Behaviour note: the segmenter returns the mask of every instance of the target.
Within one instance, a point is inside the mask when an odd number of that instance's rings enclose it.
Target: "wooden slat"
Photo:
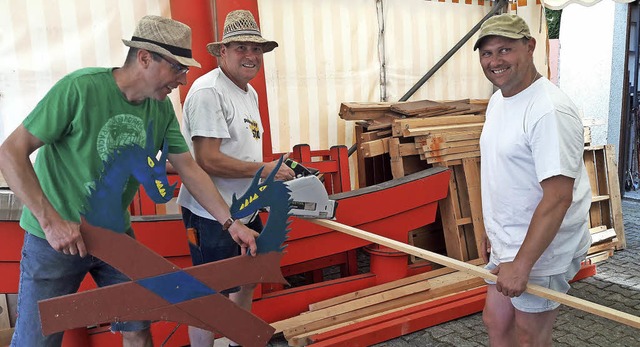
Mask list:
[[[9,329],[4,329],[0,330],[0,346],[7,346],[11,344],[12,336],[13,336],[14,328],[7,328]]]
[[[596,175],[595,164],[595,159],[593,154],[593,150],[589,150],[589,149],[585,147],[583,158],[587,173],[588,173],[589,180],[592,193],[592,196],[598,196]],[[589,226],[592,227],[598,226],[603,224],[602,221],[599,205],[598,203],[592,203],[590,208],[589,215]]]
[[[415,283],[388,291],[370,296],[354,300],[347,303],[329,307],[322,309],[308,312],[304,314],[287,319],[272,323],[272,327],[276,329],[275,333],[282,332],[289,332],[290,335],[296,335],[300,333],[297,329],[302,326],[308,325],[314,322],[321,321],[326,317],[330,317],[334,318],[334,323],[338,323],[336,317],[340,315],[344,317],[349,316],[358,316],[352,312],[366,307],[373,311],[372,313],[379,312],[394,307],[422,300],[428,296],[424,294],[429,290],[430,286],[429,282],[423,281],[424,282]],[[350,315],[344,315],[350,313]]]
[[[613,145],[606,145],[605,147],[607,172],[610,196],[610,200],[612,217],[612,226],[616,232],[618,243],[615,249],[622,249],[626,248],[626,239],[624,229],[621,200],[620,191],[620,186],[617,174],[618,170],[615,157],[615,150]]]
[[[469,201],[471,212],[471,216],[473,223],[473,229],[477,254],[477,258],[487,251],[482,249],[482,242],[484,238],[485,232],[482,210],[481,188],[480,175],[480,158],[474,158],[472,159],[463,159],[463,165],[468,189]],[[471,254],[469,258],[474,258]]]
[[[399,147],[400,143],[398,138],[390,138],[389,141],[389,146],[390,164],[392,173],[392,177],[395,179],[400,178],[405,176],[403,161],[403,157],[400,155],[400,151]]]
[[[333,317],[327,317],[321,320],[300,327],[296,329],[292,329],[284,332],[290,346],[303,346],[307,344],[307,338],[313,335],[342,327],[351,324],[375,318],[382,315],[400,311],[423,304],[427,302],[441,298],[485,285],[485,283],[482,279],[465,274],[453,273],[453,274],[440,277],[448,277],[439,285],[433,284],[434,288],[426,292],[422,293],[422,299],[418,300],[402,305],[398,305],[382,310],[375,310],[376,307],[367,308],[356,312],[349,312],[343,316]]]
[[[600,226],[592,228],[589,229],[590,234],[594,235],[593,234],[607,230],[607,226],[601,225],[603,226]]]
[[[414,255],[442,265],[495,282],[498,276],[492,274],[486,269],[476,266],[435,253],[405,244],[401,242],[368,232],[330,220],[310,219],[310,222],[356,237]],[[561,293],[533,284],[527,284],[526,292],[590,313],[633,327],[640,329],[640,317],[639,317],[592,302]]]
[[[403,286],[445,275],[455,272],[455,270],[446,268],[442,268],[440,269],[432,270],[424,273],[408,277],[379,285],[367,288],[354,292],[335,297],[315,303],[309,304],[309,310],[314,311],[336,305],[360,298]],[[482,265],[483,263],[480,258],[469,262],[474,265]]]
[[[478,145],[479,143],[478,139],[474,139],[458,141],[452,141],[446,142],[440,137],[435,136],[431,138],[421,136],[419,137],[414,137],[415,141],[415,147],[424,151],[432,151],[445,149],[462,147],[467,146]],[[422,138],[419,141],[418,138]]]
[[[613,255],[613,249],[609,249],[611,250],[607,250],[592,254],[588,255],[586,259],[586,260],[589,264],[593,264],[606,260],[611,256]]]
[[[459,232],[459,228],[456,222],[456,213],[455,209],[458,204],[457,186],[455,180],[456,173],[453,169],[449,181],[449,192],[446,198],[439,201],[438,206],[442,223],[447,255],[452,258],[460,260],[464,260],[466,252],[463,248],[464,242]],[[435,166],[446,166],[442,164],[435,164]]]
[[[339,114],[340,118],[347,120],[361,120],[376,119],[381,117],[390,110],[391,103],[379,102],[380,103],[370,102],[361,103],[357,102],[349,102],[341,104]]]
[[[427,127],[450,127],[463,124],[473,124],[477,123],[484,124],[485,118],[484,116],[472,115],[457,115],[455,116],[442,116],[430,118],[422,118],[400,119],[394,121],[392,127],[393,136],[400,136],[405,135],[407,130],[411,129]]]
[[[596,175],[598,195],[600,196],[609,195],[609,189],[607,181],[608,179],[607,170],[607,166],[605,158],[605,148],[603,147],[602,149],[594,151],[594,157],[596,165]],[[601,217],[602,225],[612,226],[611,213],[611,207],[609,201],[603,202],[598,203],[601,211]]]
[[[610,199],[610,196],[608,195],[599,195],[595,196],[592,196],[592,202],[598,202],[605,201]]]
[[[444,162],[452,160],[468,158],[475,158],[480,156],[480,151],[478,150],[476,151],[472,151],[460,153],[445,155],[440,156],[431,158],[426,158],[427,163],[431,164]]]
[[[455,154],[462,153],[480,151],[479,144],[475,144],[466,146],[453,147],[442,149],[437,149],[433,150],[425,146],[421,148],[421,154],[423,154],[425,158],[434,158],[442,156]]]
[[[603,242],[607,240],[610,240],[616,237],[616,233],[614,229],[612,228],[606,230],[591,234],[592,242],[592,244],[597,244]]]
[[[384,154],[389,152],[388,145],[389,138],[380,139],[371,141],[364,142],[361,144],[364,157],[367,158]]]
[[[605,250],[615,249],[615,247],[618,241],[615,237],[614,239],[611,240],[600,244],[591,246],[588,251],[588,254],[594,254],[602,251]]]
[[[8,306],[6,295],[7,294],[0,294],[0,330],[2,330],[7,329],[11,327],[10,322]]]
[[[422,135],[414,137],[414,141],[417,145],[422,146],[428,145],[428,140],[435,141],[438,143],[450,143],[458,141],[474,140],[478,141],[481,134],[481,130],[475,130],[471,131],[461,131],[441,133]]]
[[[463,124],[442,126],[425,127],[421,127],[406,129],[401,134],[406,137],[409,137],[421,135],[428,135],[433,133],[448,132],[471,131],[480,131],[485,123],[471,123],[467,124]],[[395,131],[394,134],[395,137]]]

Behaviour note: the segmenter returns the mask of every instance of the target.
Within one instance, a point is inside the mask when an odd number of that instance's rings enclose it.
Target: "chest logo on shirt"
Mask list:
[[[251,130],[253,137],[255,140],[259,140],[260,138],[260,131],[258,123],[256,121],[246,118],[244,118],[244,122],[249,124],[249,129]]]

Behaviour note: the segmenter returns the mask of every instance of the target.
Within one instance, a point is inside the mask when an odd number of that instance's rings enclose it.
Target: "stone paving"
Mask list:
[[[622,201],[627,249],[615,252],[613,257],[597,264],[597,274],[572,284],[571,295],[635,315],[640,317],[640,201],[626,199]],[[628,347],[640,346],[640,330],[588,313],[562,305],[553,333],[554,346],[559,347],[577,346]],[[483,325],[480,313],[445,323],[378,344],[377,347],[404,347],[408,346],[461,347],[489,346],[488,337]]]
[[[627,249],[615,252],[613,257],[597,264],[597,275],[572,283],[571,295],[635,315],[640,317],[640,200],[623,199],[622,203]],[[602,347],[640,347],[640,330],[588,313],[562,305],[553,333],[554,346],[559,347],[585,346]],[[481,319],[481,313],[461,318],[377,344],[376,347],[415,347],[419,346],[448,347],[466,347],[489,346],[488,337]],[[274,337],[270,343],[269,347],[281,347],[288,345],[282,337]]]

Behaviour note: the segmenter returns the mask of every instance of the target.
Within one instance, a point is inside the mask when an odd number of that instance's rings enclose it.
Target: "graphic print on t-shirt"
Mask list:
[[[251,130],[253,137],[255,140],[259,140],[260,138],[260,130],[259,126],[257,122],[253,120],[248,118],[244,118],[244,122],[249,124],[249,129]]]

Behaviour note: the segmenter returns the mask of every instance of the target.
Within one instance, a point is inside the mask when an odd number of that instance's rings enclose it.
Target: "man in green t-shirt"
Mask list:
[[[25,205],[20,224],[26,231],[21,263],[18,314],[12,346],[61,346],[62,333],[42,336],[37,301],[76,292],[86,273],[90,272],[99,287],[127,281],[129,279],[109,265],[87,254],[80,230],[81,215],[93,225],[132,234],[128,208],[140,184],[150,182],[158,185],[158,193],[163,199],[168,193],[160,180],[140,173],[146,169],[150,175],[164,170],[165,156],[181,177],[183,183],[203,207],[218,220],[228,221],[230,235],[242,247],[246,247],[252,255],[256,255],[255,232],[230,217],[229,208],[208,176],[194,161],[182,136],[171,103],[167,98],[172,89],[186,84],[188,67],[201,65],[191,57],[191,29],[178,21],[156,16],[145,16],[139,22],[131,40],[122,40],[130,49],[123,66],[119,68],[85,68],[67,75],[55,85],[0,147],[0,169],[14,193]],[[112,330],[122,331],[124,346],[152,346],[149,322],[119,322],[112,324]],[[29,155],[39,148],[36,160],[32,166]],[[158,162],[154,156],[163,147],[162,159]]]

